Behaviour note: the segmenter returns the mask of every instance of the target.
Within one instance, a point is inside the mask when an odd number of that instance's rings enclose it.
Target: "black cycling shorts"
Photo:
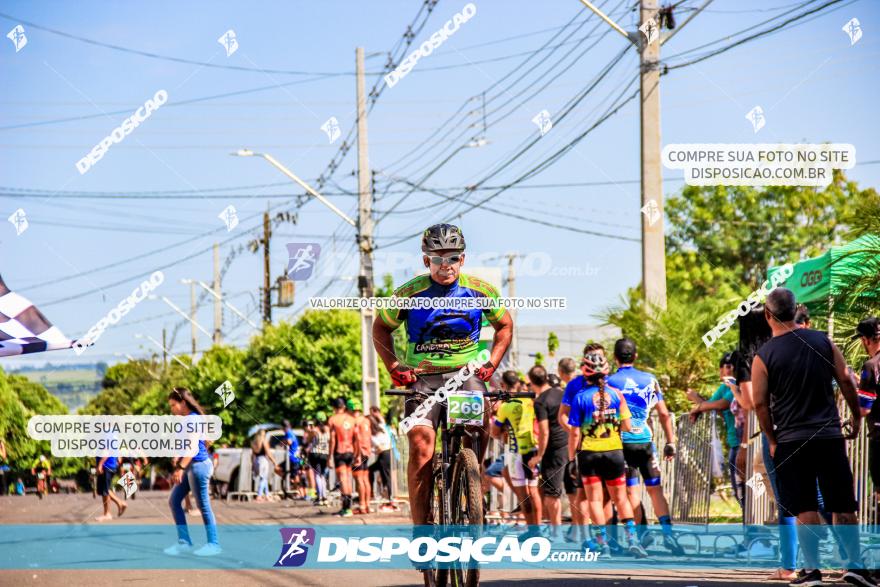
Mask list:
[[[626,478],[627,486],[636,486],[640,483],[639,474],[643,477],[646,486],[655,486],[660,485],[661,477],[661,473],[657,456],[656,451],[652,442],[642,443],[623,444],[623,449],[626,465]]]
[[[369,456],[365,455],[355,455],[353,458],[352,471],[367,471],[368,469]]]
[[[354,456],[352,452],[348,452],[344,453],[335,453],[333,458],[334,462],[334,467],[347,466],[351,466],[353,462]]]
[[[572,460],[566,467],[563,479],[565,493],[569,495],[575,494],[577,490],[583,488],[582,480],[578,471],[577,462]]]
[[[317,474],[323,475],[327,469],[328,461],[328,455],[324,454],[312,453],[308,455],[308,461],[311,468],[315,470]]]
[[[854,491],[853,479],[844,438],[812,439],[804,441],[779,442],[773,457],[776,473],[776,484],[780,494],[779,501],[787,505],[791,515],[818,511],[817,481],[823,498],[826,511],[833,513],[853,513],[857,511],[857,504]]]
[[[567,445],[556,450],[546,451],[540,463],[541,469],[541,486],[545,495],[552,497],[561,497],[564,490],[564,478],[566,475],[568,460]]]
[[[869,470],[874,487],[880,487],[880,440],[869,440]]]
[[[609,451],[596,451],[582,450],[577,453],[578,469],[585,485],[603,482],[612,486],[625,484],[625,473],[626,465],[623,450],[618,449]]]
[[[447,381],[455,377],[458,371],[448,373],[423,375],[412,385],[407,389],[422,392],[418,395],[406,398],[404,416],[409,418],[424,401],[437,390],[443,388]],[[435,402],[423,418],[415,419],[412,426],[428,426],[436,430],[441,422],[446,416],[446,402]],[[462,382],[460,389],[470,391],[486,391],[485,383],[474,375]],[[488,409],[484,414],[484,425],[489,426],[488,418],[489,414]]]

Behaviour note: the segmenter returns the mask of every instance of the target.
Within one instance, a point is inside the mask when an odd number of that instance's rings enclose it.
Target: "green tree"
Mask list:
[[[669,291],[682,291],[694,297],[709,295],[733,300],[752,291],[763,281],[767,267],[821,254],[828,246],[842,243],[849,228],[844,219],[851,217],[854,206],[873,190],[860,190],[855,182],[849,181],[842,172],[836,171],[831,184],[824,188],[788,186],[757,187],[745,186],[686,186],[680,194],[669,199],[666,206],[670,227],[667,239],[667,285]]]
[[[555,332],[552,331],[548,333],[547,347],[549,355],[552,359],[555,355],[555,351],[559,348],[559,341],[558,337]]]
[[[537,365],[543,365],[544,359],[544,355],[540,352],[536,352],[535,355],[535,359],[534,364]]]
[[[619,307],[609,309],[602,314],[606,323],[619,327],[623,335],[637,341],[639,367],[654,374],[660,381],[666,403],[672,411],[680,412],[690,407],[685,394],[688,389],[699,389],[713,382],[716,377],[714,366],[722,353],[736,345],[736,339],[731,332],[727,334],[728,340],[719,340],[713,348],[712,352],[708,352],[700,337],[715,324],[717,315],[722,311],[723,305],[710,298],[694,301],[679,292],[670,292],[666,310],[662,312],[648,312],[639,289],[631,289]]]

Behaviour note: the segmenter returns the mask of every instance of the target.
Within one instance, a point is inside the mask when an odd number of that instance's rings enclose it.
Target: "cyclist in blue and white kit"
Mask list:
[[[641,502],[640,474],[643,479],[662,529],[664,546],[676,555],[683,555],[684,551],[673,537],[668,503],[662,491],[660,468],[649,422],[651,411],[656,409],[667,440],[663,453],[665,460],[672,460],[676,454],[673,422],[664,400],[659,384],[653,375],[634,368],[633,364],[637,356],[635,342],[626,337],[615,342],[614,353],[619,369],[607,379],[610,386],[621,390],[632,415],[630,431],[621,433],[624,455],[627,466],[626,474],[629,500],[636,515],[642,525],[646,524],[646,517]],[[645,535],[645,546],[651,545],[649,535]]]

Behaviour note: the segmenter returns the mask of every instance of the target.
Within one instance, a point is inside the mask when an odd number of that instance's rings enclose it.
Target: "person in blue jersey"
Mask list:
[[[486,392],[486,385],[499,365],[513,338],[513,320],[505,308],[491,301],[500,297],[495,287],[482,280],[461,272],[466,260],[465,239],[459,227],[448,224],[436,224],[426,229],[421,236],[422,263],[428,272],[414,278],[395,290],[394,296],[398,298],[414,298],[414,308],[379,308],[372,330],[374,347],[396,386],[414,390],[419,394],[407,398],[404,408],[405,419],[410,426],[407,433],[409,448],[407,478],[413,524],[419,526],[426,524],[431,510],[432,470],[436,441],[436,431],[441,421],[446,418],[447,402],[436,402],[426,414],[416,417],[416,411],[427,398],[455,377],[461,369],[479,356],[480,331],[484,317],[494,330],[490,358],[460,385],[462,390]],[[479,300],[484,307],[464,308],[432,308],[429,303],[435,298],[459,298]],[[393,330],[404,327],[407,339],[405,356],[398,359],[392,339]],[[483,425],[489,427],[489,411],[485,410]],[[417,307],[423,297],[426,307]]]
[[[672,460],[676,455],[675,436],[672,418],[666,405],[657,379],[652,375],[633,367],[637,356],[636,343],[628,338],[621,338],[615,342],[614,355],[619,370],[608,377],[608,385],[621,390],[632,415],[631,430],[621,434],[627,469],[626,473],[628,496],[634,512],[641,525],[646,525],[646,516],[641,501],[640,475],[644,482],[653,506],[653,510],[661,525],[664,546],[674,554],[683,555],[684,551],[674,538],[668,503],[663,493],[661,482],[661,473],[649,421],[652,410],[656,410],[667,440],[663,452],[664,459]],[[651,543],[651,535],[646,533],[643,537],[643,545]]]
[[[610,552],[606,531],[605,494],[606,489],[625,527],[627,548],[629,554],[641,558],[648,555],[640,545],[631,505],[627,497],[624,454],[620,433],[631,429],[631,416],[627,404],[620,391],[605,384],[609,368],[605,355],[593,350],[585,354],[581,366],[581,389],[570,401],[568,419],[570,440],[568,453],[571,460],[576,460],[589,505],[589,514],[593,528],[593,539],[585,542],[583,548],[598,551],[607,556]]]
[[[108,521],[112,519],[110,512],[110,505],[111,501],[117,505],[117,516],[121,518],[127,507],[127,503],[116,496],[113,490],[113,478],[119,466],[119,459],[114,455],[101,457],[96,457],[97,487],[97,493],[102,496],[103,508],[103,514],[95,518],[96,521],[101,522]]]
[[[178,542],[164,550],[166,554],[174,556],[191,551],[193,546],[188,530],[185,513],[181,505],[185,497],[192,492],[196,499],[198,507],[201,513],[207,536],[207,543],[192,553],[198,556],[214,556],[222,552],[218,539],[216,521],[211,507],[209,486],[213,470],[213,462],[209,455],[205,441],[200,439],[198,443],[198,452],[192,457],[180,457],[174,460],[175,469],[172,478],[174,485],[169,499],[169,503],[177,529]],[[205,412],[188,389],[176,387],[168,395],[168,401],[172,414],[179,416],[203,416]]]

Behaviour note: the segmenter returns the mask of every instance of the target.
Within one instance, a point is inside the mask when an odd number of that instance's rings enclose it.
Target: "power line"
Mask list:
[[[496,119],[489,122],[484,122],[483,131],[512,115],[516,112],[518,108],[539,94],[548,87],[551,82],[567,71],[572,67],[598,43],[610,31],[605,31],[595,43],[585,49],[578,55],[553,78],[542,86],[534,89],[535,84],[548,75],[561,64],[570,55],[566,55],[548,68],[545,72],[540,75],[521,91],[514,96],[509,96],[508,92],[521,81],[537,69],[542,64],[550,58],[555,50],[551,52],[534,64],[524,73],[516,79],[506,88],[501,89],[498,93],[484,100],[483,108],[495,100],[506,95],[513,100],[520,98],[525,92],[533,90],[530,96],[526,97],[518,104],[513,105],[507,113],[501,115]],[[459,146],[450,152],[442,159],[429,171],[419,178],[418,183],[423,183],[446,164],[458,153],[467,147],[467,144]],[[552,38],[545,43],[544,47],[538,49],[529,58],[525,60],[518,66],[490,85],[482,94],[483,96],[494,88],[498,86],[506,79],[512,76],[518,69],[522,68],[528,63],[531,58],[535,56],[552,42]],[[410,192],[402,197],[388,209],[376,220],[376,225],[391,213],[416,190],[414,189]],[[431,143],[421,158],[435,160],[440,158],[440,154],[430,158],[425,155],[432,150],[434,145],[439,144],[454,131],[455,127],[451,127],[449,131],[442,137],[438,140]],[[591,88],[586,92],[582,92],[579,101],[583,99],[610,70],[608,70],[603,73],[598,74],[598,78],[595,83],[587,87]],[[484,118],[508,106],[511,100],[507,100],[504,104],[488,113],[484,112]],[[590,21],[590,16],[569,34],[569,38],[573,35]],[[466,127],[452,141],[456,141],[467,132],[469,127]],[[441,127],[427,139],[423,143],[427,143],[443,128]],[[592,29],[591,33],[596,31],[602,22],[597,22],[596,26]],[[570,26],[580,16],[580,12],[569,23]],[[420,174],[424,166],[412,173]],[[535,141],[532,141],[525,150],[531,147]],[[489,175],[484,181],[493,176]],[[619,58],[612,65],[616,65]],[[622,1],[617,7],[624,3]],[[517,154],[510,162],[518,156]],[[468,100],[473,100],[473,97]],[[413,153],[417,151],[410,151]]]
[[[808,16],[816,13],[832,5],[839,3],[844,0],[828,0],[824,4],[792,17],[774,26],[743,38],[728,45],[709,52],[701,56],[685,62],[663,67],[667,71],[684,67],[695,64],[728,51],[740,45],[780,30]],[[734,36],[740,34],[735,32]]]
[[[209,68],[276,74],[331,77],[344,76],[354,76],[354,71],[340,72],[317,72],[258,68],[206,62],[177,57],[129,48],[114,44],[103,42],[58,30],[12,16],[1,12],[0,17],[39,30],[81,42],[126,53],[159,60],[175,62]],[[375,72],[367,75],[381,75],[381,73]]]
[[[499,189],[494,193],[469,206],[456,216],[461,216],[465,213],[478,208],[483,208],[489,202],[514,185],[536,175],[554,163],[573,148],[590,133],[615,114],[638,95],[638,89],[626,97],[619,100],[613,105],[592,125],[562,148],[558,150],[552,155],[507,185]],[[570,231],[623,240],[634,240],[639,243],[641,239],[631,239],[617,235],[610,235],[569,226],[559,225],[553,227]],[[545,225],[549,225],[550,223],[518,215],[494,208],[484,208],[485,210],[495,214],[517,218],[523,220]],[[390,247],[410,239],[421,234],[416,232],[385,244],[382,248]],[[624,88],[624,92],[638,79],[637,75],[628,86]],[[443,194],[442,197],[457,199]]]
[[[189,99],[177,101],[170,101],[163,105],[163,109],[190,105],[207,101],[277,89],[289,86],[302,84],[321,80],[327,77],[317,77],[282,83],[276,83],[264,86]],[[0,131],[71,122],[118,115],[130,114],[134,111],[130,108],[108,112],[68,117],[9,125],[0,127]]]

